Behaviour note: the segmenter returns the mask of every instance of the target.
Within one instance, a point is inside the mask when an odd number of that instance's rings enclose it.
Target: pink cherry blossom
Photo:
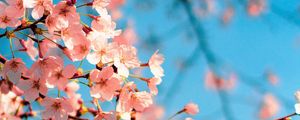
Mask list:
[[[116,36],[120,35],[121,31],[122,30],[115,30],[116,28],[116,23],[112,21],[111,16],[107,15],[101,15],[101,17],[95,17],[97,18],[93,20],[91,24],[93,31],[100,32],[100,33],[104,33],[105,37],[108,38],[114,38],[112,37]]]
[[[9,114],[15,112],[17,108],[18,108],[21,103],[22,99],[21,97],[16,95],[15,93],[10,91],[8,94],[1,94],[0,101],[0,110],[4,110],[5,113]]]
[[[68,114],[72,112],[73,110],[71,105],[68,100],[69,99],[63,98],[53,98],[47,97],[45,98],[44,98],[41,104],[41,105],[45,107],[45,109],[42,113],[42,118],[44,119],[48,119],[63,120],[67,120],[68,118]]]
[[[24,3],[23,0],[7,0],[7,2],[9,5],[6,9],[5,11],[7,14],[8,15],[11,17],[18,18],[23,16],[25,11],[24,7]]]
[[[115,91],[119,89],[120,88],[120,84],[118,79],[114,77],[112,77],[113,73],[114,72],[112,67],[105,67],[100,71],[96,69],[92,70],[90,73],[90,78],[93,83],[94,81],[94,84],[91,89],[91,96],[95,97],[96,98],[103,98],[103,99],[108,101],[112,100],[113,97],[115,93]]]
[[[71,25],[65,28],[62,28],[61,31],[61,37],[63,40],[66,47],[70,49],[73,49],[74,45],[75,45],[79,43],[81,43],[77,41],[81,39],[75,39],[82,36],[84,36],[84,34],[82,30],[80,29],[82,29],[82,25],[78,24],[73,24],[75,25]]]
[[[85,36],[81,36],[75,39],[79,39],[77,40],[81,42],[79,43],[75,45],[74,45],[73,49],[69,49],[67,48],[63,50],[65,51],[63,51],[66,55],[69,58],[73,61],[79,61],[84,59],[90,51],[90,47],[91,45],[89,41],[85,39],[87,38],[83,37]]]
[[[148,84],[148,88],[149,86],[150,91],[153,95],[157,95],[158,93],[157,85],[161,83],[161,78],[158,78],[154,77],[150,79],[149,78]]]
[[[44,11],[48,11],[48,12],[52,11],[53,6],[52,1],[53,0],[25,0],[24,2],[24,6],[27,8],[33,8],[33,9],[31,14],[33,18],[37,20],[38,19],[42,17],[44,13]]]
[[[131,22],[129,22],[127,27],[126,30],[123,31],[119,36],[115,36],[113,40],[114,42],[118,44],[133,45],[135,42],[136,44],[137,39],[137,36],[133,27],[133,23]]]
[[[121,90],[119,102],[117,106],[117,111],[120,112],[129,112],[133,109],[140,112],[147,108],[151,105],[153,104],[152,96],[151,94],[144,91],[140,92],[133,92],[135,93],[128,91],[126,88]],[[128,86],[129,87],[132,85]]]
[[[21,60],[23,59],[17,58],[13,58],[13,59],[8,61],[4,64],[3,73],[8,79],[10,81],[16,84],[21,79],[22,73],[24,73],[27,69],[23,61]]]
[[[269,119],[278,113],[280,109],[280,106],[278,101],[274,96],[270,94],[266,94],[263,99],[263,103],[260,109],[259,113],[259,117],[262,119]]]
[[[103,14],[107,14],[107,11],[105,7],[109,5],[110,0],[94,0],[92,4],[94,4],[91,6],[95,9],[96,9],[97,12],[102,15]]]
[[[147,108],[143,110],[145,111],[140,112],[137,112],[136,115],[136,120],[158,120],[162,118],[164,114],[164,110],[163,107],[155,105],[152,105]]]
[[[62,67],[63,63],[62,59],[59,57],[52,56],[48,56],[48,57],[42,59],[38,59],[37,62],[36,60],[28,71],[27,74],[27,76],[31,76],[33,75],[41,79],[45,79],[48,78],[49,74],[50,76],[52,72],[56,69]]]
[[[188,104],[184,106],[184,112],[188,114],[193,115],[197,114],[199,111],[198,105],[194,103],[188,103]]]
[[[76,11],[76,7],[73,5],[69,5],[66,1],[62,1],[60,2],[54,7],[52,15],[56,16],[58,21],[58,23],[64,23],[57,26],[59,29],[67,27],[72,24],[79,24],[80,20],[80,16],[79,15]]]
[[[164,72],[161,66],[162,62],[163,64],[164,58],[160,53],[159,55],[157,50],[152,56],[149,61],[149,64],[148,62],[151,71],[155,77],[160,77],[164,76]]]
[[[233,88],[236,84],[236,78],[235,74],[230,74],[229,78],[227,79],[220,78],[213,73],[212,71],[208,71],[206,74],[205,79],[205,84],[208,88],[213,89],[228,90]]]
[[[24,89],[24,96],[26,100],[30,101],[34,100],[39,97],[39,94],[41,94],[45,96],[47,95],[48,89],[46,86],[46,81],[42,79],[37,79],[39,78],[32,77],[31,79],[27,80],[21,80],[18,85],[23,91]]]
[[[2,12],[1,14],[0,12],[0,28],[12,27],[16,27],[20,25],[21,23],[17,18],[8,16],[10,14],[6,12]]]
[[[53,85],[58,87],[58,89],[63,90],[65,89],[66,85],[67,85],[69,80],[68,79],[72,77],[76,72],[76,70],[75,66],[71,65],[67,65],[64,69],[62,68],[58,68],[54,70],[51,74],[49,79],[46,81],[51,85]]]

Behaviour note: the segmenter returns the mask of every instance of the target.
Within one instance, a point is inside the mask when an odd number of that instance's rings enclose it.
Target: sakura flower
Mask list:
[[[159,52],[157,50],[152,56],[150,59],[148,63],[151,71],[154,75],[156,77],[162,77],[164,76],[164,72],[162,67],[161,66],[162,62],[163,64],[164,59],[162,55],[157,53]]]
[[[295,107],[295,112],[298,114],[300,114],[300,91],[296,91],[295,94],[295,98],[297,103],[296,103],[294,107]]]
[[[78,44],[76,43],[80,43],[81,42],[76,41],[80,39],[75,39],[81,37],[81,36],[85,36],[84,35],[83,31],[81,31],[82,27],[80,24],[75,24],[70,26],[69,26],[65,28],[62,28],[61,31],[61,37],[63,40],[66,47],[70,49],[73,49],[74,45]]]
[[[194,103],[189,103],[184,107],[183,111],[188,114],[193,115],[197,114],[199,111],[198,105]]]
[[[107,53],[108,49],[107,45],[108,46],[107,40],[105,39],[104,39],[100,41],[95,41],[95,42],[93,41],[92,47],[94,51],[95,52],[92,52],[87,55],[87,59],[91,64],[95,64],[99,63],[102,59],[102,56],[104,60]]]
[[[23,0],[7,0],[7,3],[10,5],[6,8],[5,12],[6,12],[8,16],[16,18],[22,17],[23,16],[25,11],[24,7],[24,3]]]
[[[76,72],[76,68],[73,65],[69,64],[71,65],[67,65],[64,69],[60,68],[55,69],[51,74],[49,79],[46,81],[51,85],[53,85],[58,87],[58,89],[63,90],[64,90],[68,82],[68,79],[72,77]]]
[[[3,80],[1,80],[0,83],[0,93],[4,94],[8,94],[11,90],[13,85],[12,82],[9,81],[5,79]]]
[[[131,22],[129,22],[127,27],[125,31],[122,32],[119,36],[115,36],[113,40],[114,42],[118,44],[133,45],[135,42],[136,44],[137,38],[137,36],[134,30],[133,26]]]
[[[120,84],[118,79],[112,76],[114,72],[112,67],[106,67],[102,69],[102,71],[95,69],[90,72],[90,78],[93,83],[94,81],[94,84],[91,89],[91,95],[96,98],[103,98],[103,99],[108,101],[112,100],[112,99],[114,95],[116,90],[120,88]]]
[[[205,85],[209,88],[213,89],[217,89],[226,90],[231,89],[235,86],[236,82],[236,76],[234,74],[230,74],[229,78],[227,79],[220,78],[213,73],[212,71],[208,71],[205,77]]]
[[[95,10],[96,9],[97,12],[102,15],[103,14],[107,14],[107,11],[105,7],[109,5],[110,0],[94,0],[92,4],[92,6]]]
[[[116,60],[114,61],[120,61],[120,63],[125,65],[128,68],[134,68],[140,66],[140,62],[137,57],[137,51],[135,47],[128,45],[120,45],[119,48],[118,57],[114,59]]]
[[[156,86],[161,83],[161,78],[158,78],[154,77],[150,79],[149,78],[148,84],[148,88],[149,86],[150,91],[153,95],[157,95],[158,91]]]
[[[59,23],[61,22],[58,22],[58,18],[54,15],[48,15],[45,21],[45,26],[47,27],[50,34],[53,34],[55,30],[58,30],[58,27],[65,26],[64,27],[68,26],[66,25],[67,24],[63,25],[63,22]]]
[[[263,99],[263,103],[260,109],[259,117],[262,119],[270,119],[270,118],[278,113],[280,109],[280,106],[278,101],[274,96],[270,94],[266,94]]]
[[[62,1],[60,2],[54,7],[52,15],[56,16],[58,21],[58,23],[64,23],[59,26],[56,26],[60,29],[66,27],[67,27],[72,24],[79,24],[80,20],[80,16],[79,15],[76,11],[76,7],[73,5],[71,5],[67,4],[67,1]],[[66,25],[68,26],[65,26]]]
[[[120,35],[121,31],[122,30],[115,30],[116,28],[116,23],[112,21],[111,16],[107,15],[101,15],[101,17],[95,17],[97,18],[93,20],[91,24],[93,31],[100,32],[100,33],[104,33],[105,37],[108,38],[114,38],[112,37],[116,36]]]
[[[21,23],[17,18],[8,16],[10,14],[6,12],[2,12],[1,14],[0,12],[0,28],[12,27],[16,27],[20,25]]]
[[[265,9],[266,5],[265,0],[249,0],[248,6],[247,10],[248,10],[249,15],[253,16],[257,16],[261,14]]]
[[[34,75],[39,78],[41,79],[45,79],[48,78],[48,77],[52,72],[53,71],[60,67],[62,67],[63,63],[62,59],[59,57],[52,56],[48,56],[48,57],[41,59],[39,59],[33,63],[33,64],[27,73],[27,76],[31,76]]]
[[[24,0],[24,6],[28,8],[33,8],[32,13],[33,14],[31,14],[33,18],[37,20],[38,19],[42,17],[45,11],[49,11],[48,12],[52,11],[52,6],[53,8],[52,1],[53,0]]]
[[[16,84],[21,78],[23,71],[24,73],[26,69],[27,71],[27,69],[23,61],[21,60],[23,59],[17,58],[13,58],[13,59],[8,61],[4,64],[3,73],[8,79],[10,81]]]
[[[4,94],[1,95],[0,100],[1,104],[0,107],[1,105],[0,109],[4,110],[6,112],[4,113],[9,113],[9,114],[16,111],[20,104],[21,104],[22,98],[18,96],[13,92],[10,91],[9,93],[4,95]]]
[[[137,92],[133,93],[133,95],[131,97],[131,103],[133,108],[138,111],[143,111],[144,109],[149,107],[149,106],[153,104],[152,95],[144,91],[145,92]]]
[[[75,82],[69,82],[66,86],[64,90],[68,96],[73,96],[71,95],[75,94],[76,91],[80,89],[79,88],[80,86]]]
[[[18,84],[19,87],[23,90],[24,90],[24,96],[26,100],[30,101],[34,100],[39,97],[39,94],[41,94],[45,96],[47,95],[48,88],[46,86],[46,81],[41,79],[35,78],[37,77],[32,77],[31,79],[27,80],[21,80]]]
[[[151,94],[144,91],[142,92],[135,92],[133,93],[123,89],[122,90],[120,94],[119,104],[118,102],[117,106],[117,111],[120,112],[129,112],[133,109],[134,109],[139,112],[140,112],[147,108],[151,105],[153,104],[152,96]]]
[[[75,38],[79,40],[77,41],[80,41],[80,43],[76,44],[73,49],[71,49],[65,48],[63,51],[69,59],[70,58],[73,61],[79,61],[84,59],[87,55],[89,53],[91,44],[90,43],[88,40],[86,40],[84,36],[80,36],[79,38]]]
[[[164,109],[160,106],[154,105],[149,106],[148,108],[144,109],[145,110],[141,112],[137,112],[136,115],[136,120],[158,120],[162,118],[164,113]]]
[[[67,99],[63,98],[53,98],[47,97],[45,98],[44,98],[41,104],[41,105],[45,107],[45,109],[42,113],[42,118],[44,119],[48,119],[63,120],[67,120],[68,118],[68,114],[72,112],[73,110],[71,105],[68,101]]]

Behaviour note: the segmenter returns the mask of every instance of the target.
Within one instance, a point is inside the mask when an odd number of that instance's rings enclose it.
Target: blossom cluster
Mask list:
[[[158,94],[157,85],[161,84],[161,79],[164,75],[164,71],[161,66],[164,61],[164,57],[157,51],[151,56],[147,62],[142,63],[137,56],[137,49],[133,46],[132,41],[128,35],[124,35],[126,31],[122,34],[120,30],[116,29],[116,24],[110,15],[108,8],[110,0],[95,0],[78,6],[77,0],[64,0],[60,1],[55,5],[52,0],[8,0],[0,3],[0,28],[6,32],[0,35],[0,39],[6,37],[10,42],[11,57],[7,58],[0,54],[0,119],[19,119],[31,117],[40,117],[44,119],[66,120],[67,119],[82,119],[82,115],[90,113],[98,120],[130,119],[147,120],[159,119],[162,115],[162,108],[154,104],[153,98]],[[80,85],[81,84],[89,88],[89,95],[93,98],[92,102],[95,107],[86,107],[86,102],[79,93]],[[90,70],[83,70],[80,63],[80,67],[76,67],[72,64],[64,64],[66,58],[73,62],[77,61],[81,63],[85,60],[95,67]],[[149,68],[154,77],[148,78],[134,73],[133,70]],[[102,109],[99,101],[104,102],[116,102],[115,110],[105,111]],[[195,114],[199,111],[198,106],[193,104],[186,107],[181,110],[188,114]],[[15,56],[15,52],[25,52],[33,62],[31,66],[25,63],[24,58]],[[98,15],[80,13],[77,9],[85,7],[95,10]],[[148,89],[140,90],[135,82],[131,80],[133,78],[137,79],[147,84]],[[41,110],[36,110],[31,106],[35,102],[39,103],[44,108]],[[48,94],[52,90],[58,90],[58,95],[54,97]],[[90,25],[85,24],[81,19],[84,17],[91,20]]]

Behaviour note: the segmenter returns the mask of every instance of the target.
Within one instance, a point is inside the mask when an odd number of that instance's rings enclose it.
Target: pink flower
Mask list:
[[[213,73],[212,71],[208,71],[205,77],[205,85],[209,88],[214,89],[227,90],[231,89],[235,86],[236,82],[236,76],[234,74],[230,74],[229,78],[227,80],[222,78],[220,78]]]
[[[107,14],[107,11],[105,7],[109,5],[110,0],[94,0],[93,2],[93,6],[92,6],[95,10],[96,8],[96,10],[100,15],[105,14]]]
[[[45,96],[47,95],[48,89],[46,86],[46,81],[42,79],[39,79],[35,77],[30,78],[32,79],[26,80],[21,80],[18,84],[19,87],[23,90],[24,90],[24,96],[26,100],[30,101],[34,100],[39,97],[39,94],[41,94]]]
[[[149,78],[148,84],[148,88],[149,86],[150,91],[153,95],[157,95],[158,91],[157,87],[156,86],[161,83],[161,78],[158,78],[154,77],[150,79]]]
[[[59,29],[67,27],[70,25],[76,24],[80,24],[79,21],[80,23],[80,18],[79,14],[76,11],[76,7],[73,5],[68,5],[66,1],[62,1],[60,2],[54,7],[52,15],[56,16],[57,17],[58,23],[63,23],[57,26]]]
[[[257,16],[261,14],[265,9],[266,5],[265,0],[249,0],[248,6],[247,10],[248,10],[249,15],[253,16]]]
[[[73,61],[78,61],[82,60],[86,57],[90,50],[90,42],[87,40],[86,39],[84,36],[80,36],[79,38],[75,38],[79,40],[77,41],[81,41],[81,42],[73,46],[75,47],[73,49],[69,49],[67,48],[62,51],[66,54],[66,56],[69,58]]]
[[[15,93],[10,91],[8,94],[0,94],[1,95],[0,102],[0,111],[3,110],[5,111],[3,112],[10,114],[10,113],[14,113],[17,109],[21,103],[22,99],[21,97],[16,95]]]
[[[97,18],[93,20],[91,24],[93,31],[99,32],[100,33],[104,33],[105,38],[109,39],[110,38],[114,38],[112,37],[120,35],[121,31],[122,30],[115,30],[116,28],[116,23],[112,21],[111,16],[109,15],[101,15],[101,17],[95,17]]]
[[[51,85],[53,85],[58,87],[58,89],[63,90],[65,89],[66,85],[67,85],[69,80],[68,79],[72,77],[76,72],[77,71],[75,67],[74,66],[70,64],[71,65],[67,65],[64,69],[60,68],[55,69],[51,74],[49,79],[46,81]]]
[[[69,26],[65,28],[62,28],[61,31],[61,37],[63,40],[66,47],[70,49],[73,49],[74,45],[79,44],[80,44],[80,41],[77,40],[81,40],[76,38],[81,38],[85,35],[84,34],[82,30],[82,25],[78,24],[74,24],[74,25]]]
[[[154,105],[150,105],[148,108],[144,109],[145,110],[141,112],[137,112],[136,115],[136,120],[158,120],[162,118],[164,113],[164,111],[163,107]]]
[[[11,17],[18,18],[23,16],[25,12],[23,0],[7,0],[7,3],[10,5],[6,8],[5,12],[6,10],[7,15],[9,15]]]
[[[136,44],[137,39],[137,36],[133,27],[132,23],[130,22],[127,27],[125,31],[124,31],[118,36],[114,37],[113,41],[118,44],[133,45],[135,42]]]
[[[27,8],[33,8],[32,12],[31,14],[33,18],[37,20],[38,19],[42,17],[44,13],[44,11],[48,11],[48,12],[52,11],[53,3],[52,5],[52,0],[27,0],[24,2],[24,6]]]
[[[26,71],[27,69],[23,61],[21,60],[23,59],[17,58],[13,58],[13,59],[8,61],[4,64],[3,73],[8,79],[10,81],[16,84],[21,79],[22,73]]]
[[[59,57],[52,56],[48,56],[48,57],[41,59],[39,59],[34,63],[33,64],[27,73],[27,76],[31,76],[33,75],[37,77],[37,78],[44,79],[48,78],[49,74],[50,76],[52,72],[58,68],[62,67],[63,63],[62,59]]]
[[[151,71],[155,77],[163,77],[164,75],[164,71],[162,67],[161,68],[161,64],[164,62],[164,58],[160,53],[159,55],[157,50],[152,56],[149,61],[149,64],[148,62]]]
[[[91,80],[94,84],[91,89],[91,96],[97,98],[103,98],[103,99],[108,101],[112,100],[113,97],[115,93],[115,91],[119,89],[120,87],[120,83],[118,79],[112,76],[114,72],[112,67],[106,67],[102,69],[102,71],[95,69],[90,72],[90,78]]]
[[[183,109],[185,113],[192,115],[194,115],[198,113],[199,111],[198,105],[193,103],[187,103],[189,104],[185,105],[184,109]]]
[[[126,88],[121,90],[119,101],[117,105],[117,112],[129,112],[133,109],[134,109],[139,112],[141,112],[145,109],[149,107],[149,106],[153,104],[152,96],[151,94],[144,91],[142,92],[133,92],[135,93],[128,91]],[[130,87],[129,85],[128,87]]]
[[[73,110],[71,105],[68,100],[69,99],[61,98],[53,98],[48,97],[44,98],[41,104],[41,105],[45,107],[45,109],[42,113],[42,118],[45,119],[63,120],[67,120],[68,118],[68,114],[72,112]]]
[[[89,53],[87,56],[87,60],[92,64],[96,64],[100,62],[101,60],[103,61],[105,61],[101,59],[103,58],[104,60],[106,56],[107,53],[108,55],[108,44],[106,39],[103,39],[103,41],[97,41],[93,42],[92,47],[94,51],[94,52]]]
[[[2,12],[1,14],[0,12],[0,28],[12,27],[16,27],[20,25],[21,23],[17,18],[8,16],[10,14],[6,12]]]
[[[131,97],[131,101],[132,107],[133,108],[138,111],[142,111],[146,108],[147,108],[151,105],[153,104],[152,95],[144,91],[142,92],[134,92]]]
[[[56,16],[54,15],[48,15],[45,21],[45,26],[47,27],[50,34],[53,34],[55,30],[58,30],[58,26],[67,26],[65,25],[59,25],[62,23],[59,23]]]
[[[279,102],[277,100],[274,96],[270,94],[266,94],[263,99],[263,101],[262,105],[260,109],[259,115],[261,119],[268,119],[275,115],[279,112],[280,108]]]

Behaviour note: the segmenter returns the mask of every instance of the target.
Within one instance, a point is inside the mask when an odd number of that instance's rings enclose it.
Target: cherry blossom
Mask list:
[[[164,76],[164,72],[161,66],[162,62],[163,64],[164,59],[162,55],[157,53],[159,52],[157,50],[152,56],[149,61],[149,64],[148,62],[151,71],[154,75],[156,77],[160,77]]]
[[[38,19],[42,17],[45,11],[49,11],[48,12],[52,11],[53,7],[52,0],[24,0],[24,6],[27,8],[33,8],[32,12],[31,14],[33,18],[37,20]]]
[[[21,80],[17,86],[19,86],[23,91],[24,89],[24,95],[25,99],[29,101],[34,100],[39,97],[39,94],[41,94],[45,96],[47,95],[48,89],[46,86],[46,81],[44,80],[33,77],[31,79],[27,80]]]
[[[94,81],[94,84],[91,89],[91,96],[98,98],[103,98],[103,99],[108,101],[112,100],[113,97],[116,90],[120,88],[120,84],[118,79],[114,77],[112,77],[113,73],[113,68],[111,67],[105,67],[100,71],[96,69],[92,70],[90,74],[90,78],[93,83]]]
[[[275,115],[279,112],[280,106],[278,101],[274,96],[270,94],[266,94],[263,99],[263,103],[261,107],[259,115],[261,119],[268,119]]]
[[[24,62],[23,62],[21,58],[13,58],[13,59],[8,61],[4,64],[3,73],[8,79],[10,81],[16,84],[21,79],[22,73],[24,73],[27,69]]]
[[[194,103],[188,103],[188,104],[184,106],[184,110],[183,111],[188,114],[193,115],[197,114],[199,111],[198,105]]]
[[[63,98],[53,98],[48,97],[44,98],[41,104],[41,105],[45,107],[45,109],[42,113],[42,118],[45,119],[50,119],[63,120],[67,120],[68,116],[68,112],[69,113],[73,111],[73,109],[70,103],[69,103],[67,99]]]
[[[59,90],[64,90],[66,86],[67,85],[69,80],[68,79],[72,77],[76,72],[76,70],[75,66],[72,65],[68,65],[64,68],[62,68],[60,67],[54,70],[51,74],[49,79],[47,79],[47,82],[51,85],[57,86]]]

